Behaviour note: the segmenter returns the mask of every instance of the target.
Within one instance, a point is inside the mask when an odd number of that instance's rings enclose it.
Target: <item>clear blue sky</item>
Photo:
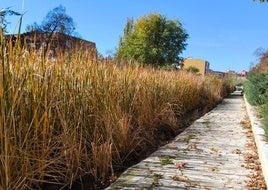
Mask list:
[[[186,57],[199,58],[204,59],[210,62],[210,68],[219,71],[225,71],[228,69],[237,71],[248,70],[251,62],[257,64],[257,57],[253,54],[258,47],[268,48],[268,3],[261,3],[250,0],[223,0],[219,1],[207,0],[102,0],[0,0],[0,9],[9,7],[13,10],[26,12],[23,21],[23,30],[26,25],[35,22],[40,23],[47,13],[49,11],[61,4],[66,8],[66,13],[73,18],[76,24],[76,31],[80,34],[82,38],[96,43],[98,51],[105,56],[114,53],[118,43],[119,36],[122,34],[127,18],[132,18],[136,19],[141,16],[146,15],[153,12],[157,12],[164,15],[170,19],[179,19],[189,35],[188,46],[181,56]],[[17,31],[17,20],[9,18],[11,24],[8,28],[9,32],[13,33]]]

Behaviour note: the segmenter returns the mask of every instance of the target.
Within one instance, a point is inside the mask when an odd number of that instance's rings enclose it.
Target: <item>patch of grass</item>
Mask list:
[[[210,119],[208,118],[209,119],[205,119],[203,123],[206,125],[206,128],[210,129],[211,125],[210,127]]]
[[[208,118],[203,120],[205,121],[202,123],[205,123],[207,126],[210,122],[210,119]]]
[[[163,156],[159,157],[161,165],[164,165],[173,164],[173,159],[177,157],[174,156]]]
[[[159,185],[159,178],[160,180],[163,176],[163,174],[158,173],[154,173],[152,174],[153,180],[153,181],[149,188],[147,189],[151,190],[155,188],[154,187]]]
[[[184,148],[183,151],[184,154],[188,154],[186,153],[191,150],[188,146],[187,148]]]
[[[159,184],[159,178],[160,180],[163,176],[163,174],[157,173],[153,173],[153,182],[155,185]]]
[[[193,134],[188,134],[184,139],[183,141],[188,144],[189,144],[190,140],[195,138],[195,135]]]

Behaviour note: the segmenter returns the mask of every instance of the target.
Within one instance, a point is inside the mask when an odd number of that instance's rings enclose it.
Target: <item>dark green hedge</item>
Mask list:
[[[265,131],[265,135],[267,138],[268,141],[268,104],[264,104],[266,105],[261,106],[260,112],[263,118],[262,119],[262,123],[264,127],[263,128]]]
[[[244,91],[248,101],[251,104],[259,107],[260,113],[262,117],[262,122],[264,127],[263,127],[265,131],[265,135],[268,139],[268,73],[253,73],[255,74],[251,74],[247,77],[247,81],[244,84]]]
[[[255,105],[261,105],[268,104],[268,73],[259,73],[257,74],[253,73],[255,74],[250,74],[247,78],[247,80],[244,85],[244,91],[248,100],[250,104]]]

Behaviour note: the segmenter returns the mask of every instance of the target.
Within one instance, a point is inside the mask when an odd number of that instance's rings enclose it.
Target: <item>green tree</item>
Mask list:
[[[128,19],[124,31],[123,37],[120,37],[119,44],[116,55],[118,59],[126,58],[128,59],[137,61],[141,63],[156,66],[163,66],[172,64],[180,62],[181,58],[179,55],[186,47],[186,40],[188,37],[188,35],[182,26],[179,20],[170,20],[163,16],[157,13],[153,13],[146,16],[140,17],[135,23],[133,19]]]

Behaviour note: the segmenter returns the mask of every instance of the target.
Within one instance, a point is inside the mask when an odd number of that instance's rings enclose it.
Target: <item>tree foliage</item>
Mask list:
[[[128,19],[124,29],[123,37],[120,37],[119,43],[119,47],[117,51],[117,58],[121,59],[125,58],[137,61],[146,64],[156,66],[162,66],[180,62],[181,58],[180,59],[179,54],[186,48],[186,40],[188,37],[188,35],[182,26],[179,20],[170,20],[163,16],[157,13],[153,13],[146,16],[140,17],[135,23],[133,19]]]
[[[57,32],[63,33],[68,35],[72,35],[75,30],[75,25],[73,20],[70,16],[66,14],[66,9],[61,5],[60,5],[47,13],[46,17],[45,17],[40,25],[39,25],[36,23],[29,25],[26,27],[26,31],[30,32],[31,31],[37,31],[51,34]]]

